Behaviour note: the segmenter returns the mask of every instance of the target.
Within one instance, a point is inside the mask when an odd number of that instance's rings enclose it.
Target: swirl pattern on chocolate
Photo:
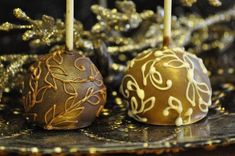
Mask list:
[[[39,60],[35,65],[31,66],[31,71],[32,73],[29,78],[29,83],[25,87],[26,92],[23,98],[25,111],[31,121],[46,129],[74,129],[87,126],[98,116],[106,101],[106,87],[104,86],[101,74],[89,58],[79,55],[75,52],[71,53],[67,53],[62,49],[47,55]]]
[[[167,48],[162,50],[149,50],[142,53],[130,62],[125,77],[124,75],[120,89],[123,96],[128,100],[129,106],[129,110],[128,114],[136,120],[152,124],[163,125],[174,124],[178,126],[193,123],[205,117],[208,111],[208,108],[211,104],[211,96],[212,92],[209,79],[207,73],[207,71],[201,59],[198,58],[194,55],[186,52],[182,49],[178,48],[170,49]],[[143,99],[150,99],[151,103],[147,105]],[[134,83],[134,87],[129,87]]]

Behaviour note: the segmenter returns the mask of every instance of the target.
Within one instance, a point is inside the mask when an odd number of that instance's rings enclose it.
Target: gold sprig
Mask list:
[[[118,9],[107,9],[101,6],[95,5],[92,6],[91,9],[97,16],[98,23],[93,26],[92,31],[92,32],[99,33],[104,31],[102,30],[110,30],[114,29],[116,31],[128,31],[128,30],[136,28],[141,24],[143,20],[146,20],[150,18],[154,15],[153,11],[148,10],[141,13],[137,13],[136,11],[135,4],[131,1],[118,1],[117,0],[116,5]]]
[[[217,7],[222,5],[221,1],[219,0],[208,0],[211,5]]]
[[[213,40],[221,40],[220,44],[226,44],[226,42],[222,41],[222,36],[220,35],[221,31],[212,33],[209,31],[218,24],[221,23],[228,22],[235,18],[235,5],[232,8],[224,12],[218,13],[205,19],[197,15],[192,14],[187,16],[183,16],[178,18],[173,15],[172,24],[172,44],[178,47],[184,47],[191,44],[196,41],[191,36],[198,36],[196,43],[201,43],[202,45],[205,41],[213,36],[218,36]],[[163,9],[158,6],[158,10],[155,16],[157,20],[153,21],[146,20],[141,23],[144,27],[142,30],[140,26],[140,28],[134,35],[129,37],[129,38],[133,39],[126,44],[119,44],[113,45],[108,47],[108,52],[112,55],[116,55],[116,53],[126,53],[135,51],[139,51],[144,49],[158,47],[161,45],[162,39],[162,29],[161,24],[163,20],[163,13],[162,15]],[[228,29],[227,30],[228,26],[222,25],[220,26],[224,28],[224,33],[228,36],[228,35],[234,38],[234,33],[231,32],[235,30]],[[119,40],[124,39],[121,35]],[[198,51],[194,49],[194,53]],[[217,35],[213,34],[217,32]],[[203,34],[201,33],[203,29]],[[229,31],[230,33],[225,33]]]
[[[181,2],[183,5],[191,7],[193,4],[197,2],[197,0],[181,0]],[[220,0],[208,0],[209,4],[215,7],[221,6],[222,4]]]
[[[28,25],[17,25],[7,22],[0,25],[0,30],[9,31],[13,29],[27,29],[23,35],[22,34],[22,39],[26,41],[31,40],[32,38],[32,43],[35,45],[41,45],[45,44],[49,45],[53,43],[53,42],[60,41],[62,37],[63,39],[64,33],[64,23],[60,20],[56,20],[52,17],[45,15],[43,15],[41,20],[34,20],[27,16],[26,13],[19,8],[17,8],[13,10],[13,13],[16,18],[23,20],[29,23]]]
[[[0,80],[0,100],[1,98],[2,92],[9,92],[12,88],[16,89],[20,91],[22,89],[23,81],[23,75],[24,75],[26,71],[24,67],[24,65],[35,60],[39,57],[36,55],[3,55],[1,56],[0,57],[0,71],[1,75]],[[5,65],[8,64],[10,65]]]

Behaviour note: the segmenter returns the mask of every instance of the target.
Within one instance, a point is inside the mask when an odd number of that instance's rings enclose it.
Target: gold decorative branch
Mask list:
[[[183,5],[191,7],[193,4],[197,2],[197,0],[181,0],[181,2]],[[209,4],[215,7],[221,6],[222,4],[220,0],[208,0]]]

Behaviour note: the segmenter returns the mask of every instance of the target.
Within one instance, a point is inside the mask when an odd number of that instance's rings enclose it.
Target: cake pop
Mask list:
[[[25,86],[23,100],[27,118],[28,120],[45,129],[50,130],[56,130],[75,129],[85,127],[90,125],[100,113],[106,101],[106,88],[103,82],[103,79],[99,71],[89,58],[81,55],[77,52],[73,50],[73,0],[67,0],[66,19],[66,48],[58,49],[48,54],[41,58],[34,64],[30,68],[30,72],[29,76],[25,82]]]
[[[164,17],[163,49],[153,49],[147,50],[141,53],[135,58],[129,62],[126,72],[124,75],[120,89],[121,93],[127,101],[128,105],[128,115],[138,121],[155,125],[174,125],[179,126],[194,123],[204,118],[208,112],[208,108],[211,104],[211,100],[212,90],[206,67],[204,65],[202,60],[193,54],[188,53],[182,48],[169,48],[171,32],[171,8],[172,0],[164,0],[164,8],[165,12]]]

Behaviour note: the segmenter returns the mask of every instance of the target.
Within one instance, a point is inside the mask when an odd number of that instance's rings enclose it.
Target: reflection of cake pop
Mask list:
[[[73,0],[67,0],[67,12],[66,21],[66,45],[68,50],[63,49],[57,50],[38,60],[35,64],[31,66],[31,74],[25,86],[24,107],[29,120],[46,129],[74,129],[88,126],[94,121],[96,116],[98,116],[104,105],[106,100],[106,88],[103,83],[102,76],[96,67],[89,58],[80,55],[76,52],[73,51]]]
[[[211,104],[211,88],[210,81],[207,74],[207,71],[201,59],[197,58],[195,55],[187,53],[181,48],[176,48],[170,49],[168,46],[170,39],[171,11],[171,0],[165,0],[164,7],[165,11],[164,24],[164,39],[163,43],[164,47],[160,50],[153,50],[145,51],[130,62],[125,75],[124,75],[120,90],[123,96],[128,100],[129,106],[128,114],[138,121],[158,125],[176,125],[178,126],[193,123],[205,117],[208,111],[208,108]]]

